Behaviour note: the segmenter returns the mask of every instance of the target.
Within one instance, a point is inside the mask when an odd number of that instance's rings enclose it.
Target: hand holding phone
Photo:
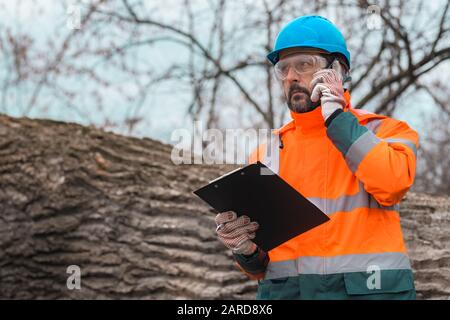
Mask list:
[[[331,114],[340,108],[344,108],[346,102],[344,98],[344,93],[341,69],[342,68],[338,61],[335,58],[326,68],[318,71],[313,75],[313,79],[311,82],[311,86],[312,90],[311,99],[314,103],[321,99],[322,113],[325,122]]]

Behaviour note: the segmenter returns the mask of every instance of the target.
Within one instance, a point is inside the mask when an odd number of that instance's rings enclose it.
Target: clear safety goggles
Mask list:
[[[327,68],[333,63],[328,63],[327,59],[321,55],[315,54],[301,54],[295,54],[291,56],[288,56],[276,63],[274,67],[276,77],[281,80],[285,80],[287,77],[291,68],[299,75],[310,73],[314,73],[320,69]]]

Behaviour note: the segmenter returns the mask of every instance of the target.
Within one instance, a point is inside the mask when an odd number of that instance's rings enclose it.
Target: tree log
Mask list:
[[[214,212],[193,195],[191,191],[234,167],[230,166],[184,165],[175,166],[170,160],[171,146],[147,138],[141,139],[121,136],[95,128],[46,120],[17,119],[0,115],[0,299],[7,299],[226,299],[254,299],[256,290],[256,282],[247,279],[235,266],[230,253],[215,237]],[[413,264],[419,298],[450,298],[450,199],[409,193],[401,206],[402,225]],[[81,271],[81,289],[69,289],[67,268],[72,265],[79,266]]]

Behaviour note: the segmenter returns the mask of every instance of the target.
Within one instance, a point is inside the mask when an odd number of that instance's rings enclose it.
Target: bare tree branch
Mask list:
[[[189,39],[202,53],[205,57],[212,62],[221,73],[232,81],[237,87],[248,101],[265,120],[271,126],[272,121],[267,114],[257,102],[252,98],[248,92],[238,80],[231,74],[224,69],[219,61],[213,57],[209,51],[191,34],[185,32],[175,27],[156,21],[149,19],[142,19],[138,18],[136,14],[130,6],[127,0],[123,0],[124,4],[125,4],[129,14],[130,14],[131,18],[123,16],[114,12],[110,12],[98,11],[115,17],[121,20],[141,24],[145,24],[159,27],[163,29],[169,30]]]
[[[26,107],[24,111],[24,115],[28,115],[31,110],[35,105],[37,99],[43,87],[47,82],[49,76],[51,72],[55,70],[61,62],[69,46],[69,44],[77,34],[79,30],[74,29],[66,38],[61,46],[60,50],[59,50],[50,64],[46,67],[47,71],[43,75],[42,77],[37,83]],[[89,20],[97,9],[105,0],[98,0],[98,2],[91,4],[87,13],[81,20],[81,25],[85,25]]]

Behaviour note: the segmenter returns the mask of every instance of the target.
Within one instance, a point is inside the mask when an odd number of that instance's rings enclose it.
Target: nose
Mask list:
[[[287,77],[286,75],[286,80],[290,82],[299,82],[300,80],[300,76],[297,72],[296,73],[292,67],[289,67]]]

